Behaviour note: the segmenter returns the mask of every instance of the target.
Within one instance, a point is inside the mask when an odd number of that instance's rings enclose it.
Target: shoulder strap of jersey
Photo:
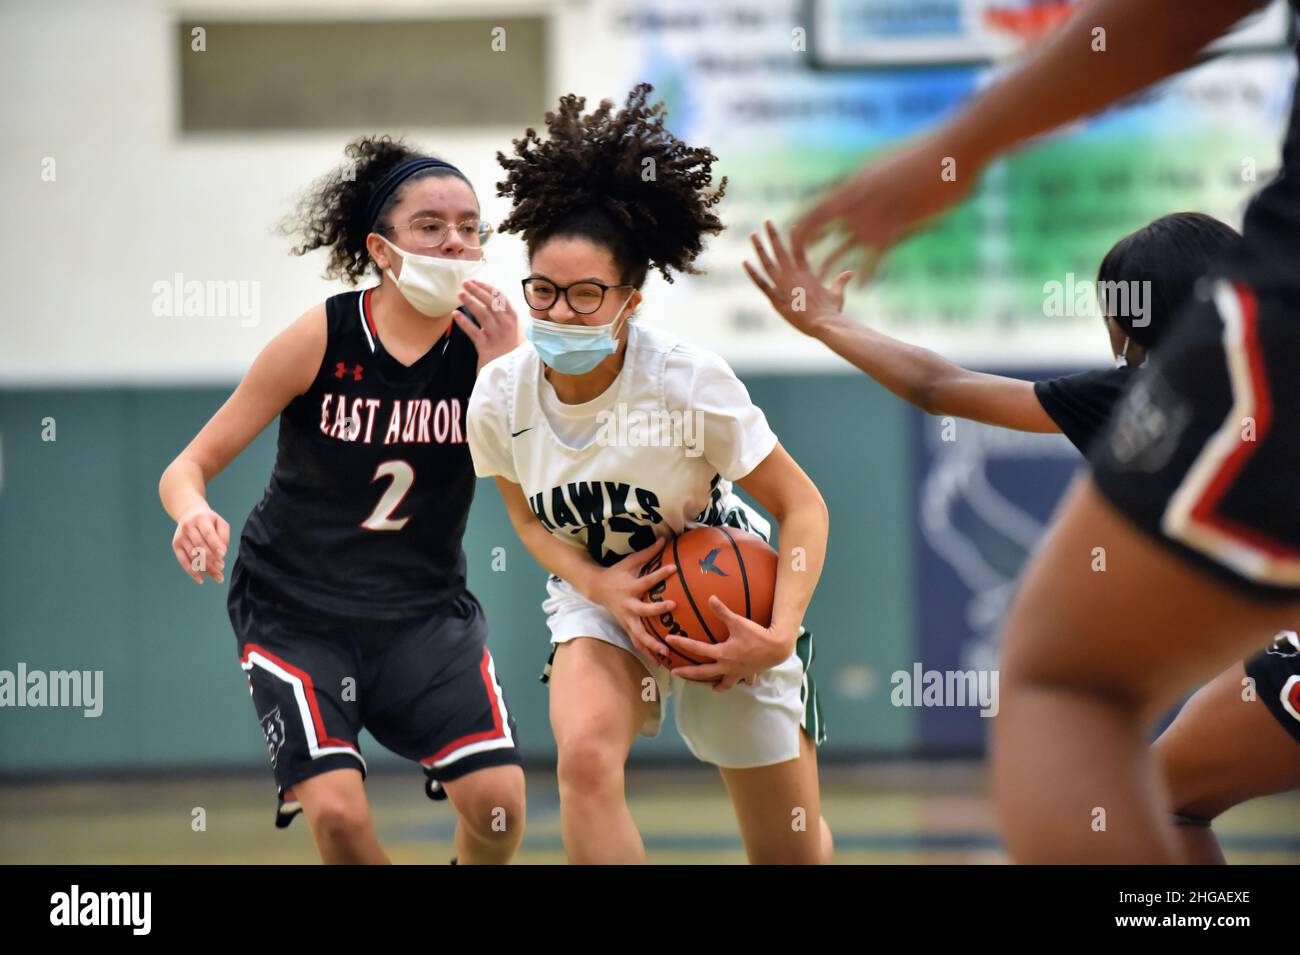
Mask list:
[[[374,352],[376,339],[373,330],[373,321],[367,313],[368,300],[371,289],[345,291],[330,297],[326,302],[328,331],[331,351],[335,343],[347,340],[348,336],[354,336],[358,342],[362,344],[363,350]]]

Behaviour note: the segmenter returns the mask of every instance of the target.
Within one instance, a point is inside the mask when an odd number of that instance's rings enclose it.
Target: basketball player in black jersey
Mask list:
[[[1097,278],[1098,297],[1116,367],[1034,382],[972,371],[843,316],[844,286],[853,273],[843,273],[828,289],[810,268],[796,264],[769,222],[768,247],[757,234],[751,236],[762,274],[746,261],[746,272],[790,325],[822,342],[892,392],[932,415],[962,417],[1025,432],[1061,432],[1083,454],[1101,433],[1134,374],[1163,339],[1197,284],[1240,239],[1230,226],[1200,213],[1177,213],[1162,217],[1118,241],[1100,262]],[[1300,787],[1300,688],[1300,648],[1292,632],[1268,640],[1270,646],[1245,662],[1233,664],[1197,692],[1152,747],[1167,786],[1185,862],[1220,863],[1226,861],[1209,824],[1216,816],[1242,801]],[[1259,695],[1241,698],[1244,678],[1254,679]],[[805,289],[801,309],[792,308],[795,288]]]
[[[314,187],[285,226],[302,234],[295,255],[323,247],[330,252],[327,276],[355,283],[370,271],[380,276],[377,286],[341,293],[310,309],[265,346],[236,390],[164,473],[159,489],[165,509],[178,522],[172,545],[180,566],[197,582],[223,581],[230,526],[206,504],[205,486],[279,415],[278,455],[267,491],[245,523],[227,604],[278,787],[277,826],[287,825],[301,807],[325,862],[387,862],[376,837],[362,781],[367,769],[357,741],[363,726],[389,749],[422,765],[431,797],[449,796],[459,815],[455,841],[460,862],[509,862],[524,826],[524,783],[514,724],[487,649],[484,613],[466,586],[462,539],[476,481],[465,435],[465,411],[479,367],[519,343],[512,311],[478,307],[478,322],[456,307],[480,294],[471,280],[490,229],[480,221],[476,192],[458,168],[384,137],[358,139],[345,149],[350,161]]]
[[[1300,499],[1293,488],[1300,469],[1300,383],[1294,373],[1300,336],[1300,102],[1295,102],[1283,147],[1281,172],[1256,198],[1246,213],[1240,246],[1221,266],[1221,278],[1178,319],[1158,354],[1136,375],[1102,436],[1090,449],[1091,475],[1075,484],[1027,573],[1007,621],[1001,682],[1001,710],[993,730],[994,794],[1011,856],[1025,862],[1175,862],[1183,856],[1166,814],[1167,794],[1144,741],[1149,723],[1190,686],[1250,652],[1261,634],[1290,628],[1300,612]],[[809,244],[836,222],[849,229],[848,244],[883,249],[963,198],[990,160],[1019,142],[1098,110],[1192,64],[1205,46],[1262,5],[1261,0],[1092,0],[956,116],[893,155],[869,165],[819,203],[795,228],[793,255],[805,258]],[[1089,571],[1096,547],[1106,548],[1107,572]],[[939,172],[955,163],[959,175],[950,183]]]

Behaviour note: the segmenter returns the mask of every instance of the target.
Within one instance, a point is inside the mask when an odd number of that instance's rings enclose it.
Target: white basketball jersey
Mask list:
[[[467,436],[478,476],[500,476],[520,486],[538,520],[556,537],[586,549],[598,563],[606,566],[694,523],[737,525],[768,537],[769,524],[731,492],[731,482],[747,475],[770,454],[778,440],[743,385],[719,356],[657,330],[630,323],[623,369],[602,395],[581,405],[563,405],[543,374],[543,364],[530,342],[484,366],[478,377],[467,412]]]

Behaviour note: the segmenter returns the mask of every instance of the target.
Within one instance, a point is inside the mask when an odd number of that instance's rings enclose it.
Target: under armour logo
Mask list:
[[[714,562],[720,552],[720,548],[714,548],[709,551],[705,557],[698,562],[702,573],[714,573],[723,576],[728,576],[725,572],[718,568]]]
[[[344,362],[337,362],[336,368],[335,377],[342,379],[349,370]],[[358,364],[354,368],[350,370],[354,381],[361,381],[363,366]]]

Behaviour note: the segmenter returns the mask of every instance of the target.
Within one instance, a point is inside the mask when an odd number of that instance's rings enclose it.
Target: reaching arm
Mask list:
[[[771,253],[757,234],[750,236],[764,274],[745,262],[745,270],[776,311],[795,328],[819,340],[897,396],[931,414],[958,416],[1016,430],[1035,432],[1055,432],[1059,429],[1037,399],[1032,382],[967,370],[926,349],[905,343],[843,316],[844,288],[852,273],[842,272],[828,289],[797,248],[788,253],[772,222],[766,224]]]
[[[985,160],[1031,137],[1097,111],[1192,65],[1202,49],[1268,0],[1097,0],[1080,8],[1062,27],[1034,46],[1016,70],[989,88],[951,122],[953,141],[962,143],[974,158]]]
[[[814,334],[829,347],[896,395],[932,415],[961,417],[1014,430],[1045,433],[1058,432],[1059,428],[1043,408],[1035,393],[1033,382],[965,369],[926,349],[905,343],[842,316],[834,316],[825,320]]]
[[[852,235],[846,244],[883,249],[964,198],[988,162],[1017,143],[1103,108],[1191,65],[1201,50],[1246,15],[1264,4],[1262,0],[1096,0],[1083,6],[1053,34],[1036,44],[1015,69],[976,97],[953,118],[894,153],[870,164],[819,202],[794,228],[793,243],[801,253],[834,223],[842,223]],[[956,177],[940,175],[950,168]]]

